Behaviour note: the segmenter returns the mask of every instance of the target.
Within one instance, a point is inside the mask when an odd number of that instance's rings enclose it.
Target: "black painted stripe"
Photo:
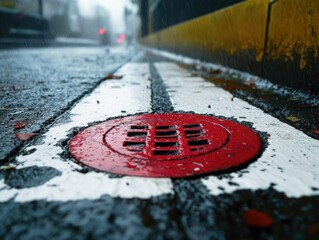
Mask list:
[[[152,91],[151,95],[152,103],[152,111],[155,113],[167,113],[175,111],[171,102],[165,86],[161,77],[158,72],[153,63],[150,63],[150,70],[152,81],[151,87]]]

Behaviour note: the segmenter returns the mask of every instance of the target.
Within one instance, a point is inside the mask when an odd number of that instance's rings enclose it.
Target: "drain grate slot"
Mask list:
[[[203,136],[199,134],[195,134],[193,135],[187,135],[186,138],[188,139],[193,138],[197,138]]]
[[[158,155],[170,156],[174,156],[179,155],[179,151],[177,150],[154,150],[153,153],[155,155],[160,156]]]
[[[147,132],[128,132],[127,135],[129,137],[141,137],[145,138],[147,136]]]
[[[175,131],[156,131],[156,137],[161,137],[166,136],[164,137],[169,136],[167,137],[173,136],[177,136],[177,132]]]
[[[144,150],[145,149],[137,148],[129,148],[128,150],[131,152],[143,152]]]
[[[138,147],[145,147],[146,145],[146,143],[144,142],[137,142],[129,141],[125,141],[123,144],[124,147],[133,147],[137,148]]]
[[[186,124],[182,126],[185,128],[201,128],[201,125],[199,124]]]
[[[204,139],[205,140],[189,140],[188,143],[189,146],[196,146],[207,145],[209,144],[208,140]]]
[[[148,129],[148,126],[138,126],[135,125],[131,126],[131,129],[134,130],[141,130]]]
[[[177,147],[180,145],[176,142],[156,142],[155,145],[155,147]]]
[[[197,135],[202,135],[202,131],[200,130],[185,130],[185,134],[188,135],[192,135],[196,134]]]

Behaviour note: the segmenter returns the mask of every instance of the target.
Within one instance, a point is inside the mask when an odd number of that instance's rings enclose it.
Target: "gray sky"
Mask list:
[[[124,10],[125,4],[128,0],[78,0],[81,13],[84,15],[88,16],[92,14],[94,5],[97,4],[104,7],[106,9],[107,9],[110,14],[113,27],[119,31],[124,31]]]

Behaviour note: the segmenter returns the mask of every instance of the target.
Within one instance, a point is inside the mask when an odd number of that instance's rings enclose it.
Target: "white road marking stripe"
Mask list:
[[[66,123],[53,126],[44,136],[44,139],[41,145],[27,147],[27,150],[35,148],[35,152],[26,156],[19,155],[17,159],[19,168],[31,166],[48,167],[52,167],[62,172],[62,175],[54,178],[42,185],[37,187],[18,189],[11,188],[4,183],[4,180],[0,180],[0,202],[8,201],[13,198],[16,202],[23,202],[36,200],[59,201],[71,201],[83,199],[97,199],[103,195],[107,194],[113,197],[128,198],[149,198],[164,194],[173,194],[173,187],[170,179],[158,179],[131,177],[115,178],[110,178],[108,174],[92,172],[85,174],[75,171],[82,168],[73,162],[63,160],[60,156],[63,150],[56,144],[62,139],[67,139],[67,135],[72,128],[87,126],[89,122],[102,121],[108,118],[151,111],[151,96],[149,76],[149,65],[145,63],[129,63],[120,69],[115,75],[124,76],[121,80],[111,80],[103,82],[93,93],[86,97],[73,108],[70,113],[70,121]]]
[[[202,179],[203,184],[206,186],[211,194],[216,195],[224,193],[231,193],[237,190],[244,189],[254,190],[267,188],[274,184],[274,188],[278,191],[284,192],[288,197],[296,197],[319,194],[319,185],[319,168],[318,163],[319,157],[319,142],[309,137],[300,131],[284,123],[242,100],[233,97],[230,93],[199,77],[192,77],[185,69],[181,69],[178,65],[171,63],[157,63],[156,66],[165,83],[168,88],[168,92],[175,110],[180,111],[193,111],[199,114],[213,114],[216,116],[223,116],[237,119],[239,122],[246,121],[252,122],[255,129],[269,134],[269,144],[266,150],[258,160],[248,166],[245,173],[235,173],[227,174],[227,178],[220,179],[212,175],[206,179]],[[230,181],[235,184],[229,184]],[[211,108],[207,107],[211,104]]]

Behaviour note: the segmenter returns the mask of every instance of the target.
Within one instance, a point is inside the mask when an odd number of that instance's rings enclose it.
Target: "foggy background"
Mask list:
[[[79,42],[88,44],[117,45],[133,43],[135,41],[138,22],[137,13],[137,5],[131,0],[36,0],[0,0],[0,40],[15,39],[51,39],[57,42],[66,42],[73,43]]]

